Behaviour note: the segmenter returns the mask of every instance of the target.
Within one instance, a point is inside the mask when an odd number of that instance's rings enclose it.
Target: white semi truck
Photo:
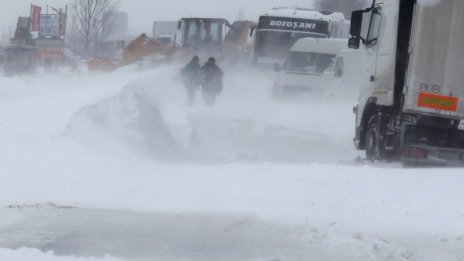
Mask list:
[[[277,63],[275,67],[274,91],[278,94],[291,93],[302,94],[300,93],[319,94],[329,92],[333,89],[334,85],[342,85],[344,80],[345,58],[347,44],[347,40],[324,38],[304,38],[297,41],[290,51],[287,59],[283,66]]]
[[[263,66],[269,65],[273,66],[276,63],[283,63],[287,57],[289,50],[299,39],[311,37],[316,38],[348,39],[349,33],[349,22],[342,13],[338,12],[308,9],[297,7],[279,7],[271,10],[260,16],[258,25],[255,31],[254,65]]]
[[[362,43],[367,58],[365,63],[367,73],[362,80],[359,103],[353,110],[357,113],[355,143],[357,148],[365,151],[369,160],[400,159],[406,163],[426,163],[460,165],[464,163],[464,0],[374,0],[371,8],[353,12],[351,23],[349,48],[359,49]],[[367,30],[362,29],[369,23]]]

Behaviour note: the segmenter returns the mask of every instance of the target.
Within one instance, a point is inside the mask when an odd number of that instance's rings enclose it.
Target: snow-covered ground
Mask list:
[[[396,164],[366,164],[357,160],[361,155],[352,146],[354,118],[352,108],[356,101],[357,89],[339,86],[318,97],[273,98],[270,89],[272,82],[269,76],[260,73],[228,72],[224,91],[215,108],[204,107],[200,99],[195,107],[186,107],[186,96],[177,76],[178,67],[173,66],[139,73],[130,67],[111,74],[47,74],[18,78],[0,78],[0,260],[272,260],[464,260],[464,189],[463,169],[408,169]]]

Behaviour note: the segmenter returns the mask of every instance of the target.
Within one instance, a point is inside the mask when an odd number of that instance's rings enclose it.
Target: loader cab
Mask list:
[[[182,37],[181,46],[185,49],[187,49],[193,52],[204,52],[213,55],[222,51],[224,39],[227,29],[228,22],[224,19],[204,18],[183,18],[178,22],[178,27],[182,32]]]

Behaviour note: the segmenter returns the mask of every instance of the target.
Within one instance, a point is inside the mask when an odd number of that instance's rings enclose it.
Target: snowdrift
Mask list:
[[[256,73],[230,72],[225,82],[225,89],[215,108],[206,108],[199,94],[195,107],[186,106],[186,95],[175,68],[167,67],[156,71],[150,76],[128,84],[119,95],[84,108],[73,117],[66,130],[67,135],[100,151],[115,153],[132,153],[162,161],[214,163],[251,162],[310,163],[349,162],[356,156],[351,141],[351,127],[340,131],[338,126],[351,126],[354,121],[351,111],[354,98],[351,94],[357,92],[346,87],[330,90],[322,95],[313,96],[309,94],[297,99],[296,97],[277,98],[272,95],[272,82],[268,75]]]
[[[120,246],[130,246],[135,236],[147,243],[143,251],[159,253],[154,238],[166,243],[166,249],[177,255],[196,242],[206,248],[234,254],[249,251],[251,257],[264,257],[256,260],[306,260],[309,255],[318,260],[461,260],[463,256],[463,177],[461,169],[405,169],[398,165],[351,165],[356,154],[352,144],[354,119],[351,110],[356,100],[357,90],[345,86],[335,87],[323,95],[273,99],[269,75],[234,72],[227,72],[226,87],[215,108],[205,108],[200,99],[195,107],[185,107],[186,96],[176,76],[177,68],[172,67],[139,73],[130,68],[108,75],[86,75],[69,78],[55,75],[26,78],[1,79],[0,96],[4,98],[0,104],[1,145],[0,198],[0,211],[0,247],[19,251],[0,250],[0,260],[80,260],[66,255],[101,257],[107,254],[119,258]],[[89,255],[83,246],[75,243],[72,250],[62,242],[85,242],[99,254]],[[117,228],[123,236],[134,229],[134,225],[140,226],[139,234],[131,234],[121,240],[113,235]],[[54,254],[24,249],[20,247],[54,250]],[[146,224],[127,217],[145,217],[148,211]],[[110,209],[136,212],[124,216]],[[147,240],[147,224],[154,227]],[[188,164],[159,164],[155,161],[181,163]],[[165,234],[171,235],[174,240],[167,242]],[[95,230],[102,223],[107,230]],[[179,235],[191,241],[178,241]],[[238,217],[224,220],[221,216]]]
[[[19,261],[98,261],[119,261],[121,260],[108,257],[102,258],[88,258],[66,257],[61,257],[55,256],[52,252],[44,253],[38,250],[32,249],[28,249],[22,248],[24,249],[14,250],[0,249],[0,260]]]

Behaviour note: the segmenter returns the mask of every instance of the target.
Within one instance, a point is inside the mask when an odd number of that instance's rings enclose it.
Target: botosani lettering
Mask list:
[[[316,29],[316,25],[315,23],[299,22],[283,21],[275,20],[271,20],[270,22],[270,26],[281,27],[297,29]]]

